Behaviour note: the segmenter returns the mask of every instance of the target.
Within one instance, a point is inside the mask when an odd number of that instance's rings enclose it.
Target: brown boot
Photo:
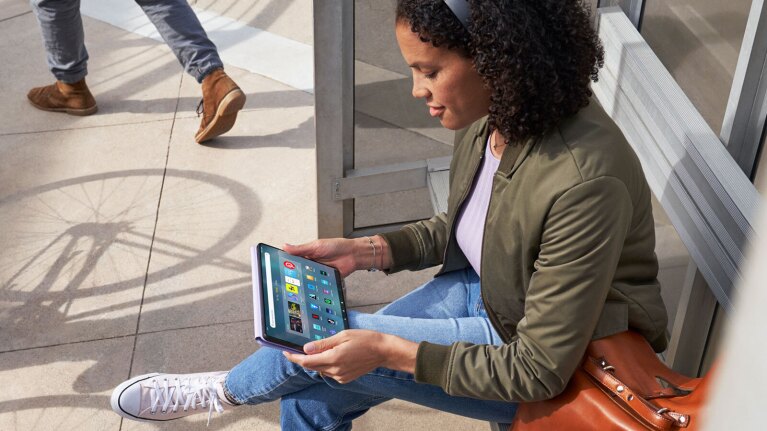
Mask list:
[[[97,111],[96,101],[89,90],[84,79],[71,84],[58,81],[51,85],[31,89],[27,96],[30,103],[36,108],[47,111],[60,112],[64,112],[71,115],[84,116],[91,115]]]
[[[244,105],[246,96],[233,80],[227,76],[223,69],[216,69],[205,77],[202,83],[203,98],[198,106],[197,113],[203,115],[199,130],[195,136],[196,142],[200,143],[225,133],[233,127],[238,112]]]

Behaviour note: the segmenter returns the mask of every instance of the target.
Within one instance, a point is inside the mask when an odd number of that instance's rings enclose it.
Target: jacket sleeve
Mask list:
[[[387,270],[392,273],[407,269],[412,270],[417,270],[441,264],[448,239],[447,215],[443,212],[427,220],[414,223],[405,226],[398,231],[380,234],[389,245],[392,257],[391,267]]]
[[[419,347],[415,375],[417,381],[439,385],[450,395],[517,402],[550,399],[562,392],[578,365],[592,336],[605,303],[631,222],[632,203],[625,185],[614,177],[601,177],[581,183],[566,191],[554,202],[545,221],[540,248],[525,300],[525,315],[517,326],[517,335],[509,344],[498,346],[455,343],[450,347],[423,342]]]

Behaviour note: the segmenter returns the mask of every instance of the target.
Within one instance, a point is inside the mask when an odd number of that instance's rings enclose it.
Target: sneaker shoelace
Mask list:
[[[150,413],[155,415],[159,407],[162,415],[169,412],[176,413],[180,406],[185,413],[188,409],[196,410],[198,406],[202,408],[209,408],[207,425],[209,425],[214,408],[218,413],[223,413],[224,409],[218,394],[216,386],[216,379],[212,377],[194,379],[190,378],[182,379],[176,378],[170,379],[153,379],[154,388],[150,392],[151,402]]]
[[[196,113],[198,117],[198,118],[204,113],[203,100],[201,98],[196,108]]]

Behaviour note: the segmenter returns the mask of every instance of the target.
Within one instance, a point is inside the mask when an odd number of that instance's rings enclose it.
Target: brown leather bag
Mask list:
[[[701,429],[700,419],[712,373],[703,378],[690,378],[677,373],[667,367],[657,356],[646,340],[640,334],[629,331],[591,342],[582,362],[563,393],[550,400],[520,404],[511,431],[544,431],[563,430],[574,431],[597,430],[642,430],[684,430],[689,431]]]

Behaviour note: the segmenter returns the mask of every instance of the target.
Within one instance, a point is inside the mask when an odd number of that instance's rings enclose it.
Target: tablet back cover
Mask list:
[[[265,331],[263,325],[263,308],[262,291],[260,273],[260,266],[258,256],[258,250],[256,246],[251,247],[251,255],[253,295],[254,323],[255,336],[256,340],[263,339]]]

